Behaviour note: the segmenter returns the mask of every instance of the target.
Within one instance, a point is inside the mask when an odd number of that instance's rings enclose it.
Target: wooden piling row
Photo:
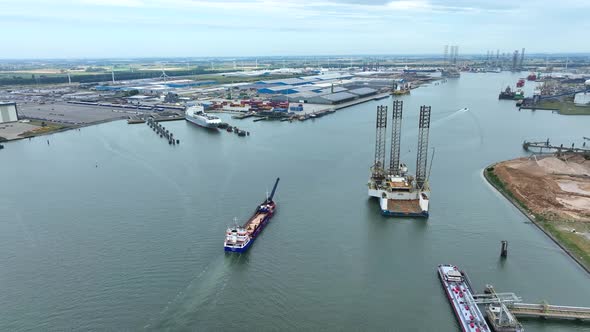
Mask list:
[[[168,141],[169,145],[173,145],[180,144],[180,140],[175,138],[173,134],[173,133],[168,130],[163,126],[152,118],[150,116],[146,122],[149,127],[158,135],[161,137],[159,138],[164,138]]]

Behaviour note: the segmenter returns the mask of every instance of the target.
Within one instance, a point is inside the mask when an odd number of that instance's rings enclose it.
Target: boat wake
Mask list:
[[[440,119],[438,119],[432,122],[431,128],[440,126],[457,117],[463,114],[467,114],[472,119],[477,130],[477,133],[479,137],[479,142],[480,146],[483,145],[483,130],[476,116],[471,112],[469,108],[463,108],[449,114]]]
[[[245,260],[244,255],[234,255],[234,257],[225,260],[221,257],[215,256],[212,262],[203,268],[189,283],[186,287],[179,291],[176,295],[156,316],[151,318],[142,329],[150,331],[152,330],[157,331],[163,330],[167,331],[190,330],[194,329],[200,319],[200,313],[204,314],[209,310],[216,307],[218,300],[222,298],[223,293],[231,275],[227,273],[229,265],[235,260]]]
[[[438,119],[432,122],[431,127],[435,127],[439,126],[456,117],[464,113],[470,112],[468,108],[463,108],[458,110],[440,119]]]

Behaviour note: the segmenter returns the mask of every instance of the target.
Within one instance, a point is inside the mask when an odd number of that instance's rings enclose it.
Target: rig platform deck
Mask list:
[[[388,211],[393,211],[398,212],[404,214],[418,214],[423,213],[419,203],[419,200],[388,200],[387,207]]]

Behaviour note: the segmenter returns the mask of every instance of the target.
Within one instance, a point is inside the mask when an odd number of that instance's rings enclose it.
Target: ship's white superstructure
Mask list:
[[[221,122],[221,119],[216,116],[211,115],[204,112],[204,107],[201,105],[197,105],[187,108],[185,115],[185,119],[190,122],[203,127],[208,128],[216,129]]]
[[[386,175],[382,181],[369,180],[368,196],[379,198],[380,209],[384,215],[395,216],[405,216],[428,217],[430,191],[427,183],[424,183],[422,188],[417,188],[415,180],[413,176],[408,174],[406,165],[402,164],[400,168],[402,172],[398,175]]]

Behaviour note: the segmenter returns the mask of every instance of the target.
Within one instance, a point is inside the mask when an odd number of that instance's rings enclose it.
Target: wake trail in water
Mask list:
[[[470,112],[468,108],[464,108],[456,111],[455,111],[448,115],[440,119],[438,119],[431,123],[431,127],[436,127],[441,125],[458,116],[464,113]]]
[[[472,119],[478,131],[479,138],[480,142],[480,146],[483,145],[484,141],[483,128],[482,128],[478,119],[472,112],[467,112],[468,114]]]
[[[450,111],[434,113],[438,116],[446,115],[442,117],[431,122],[430,128],[438,127],[446,123],[464,113],[469,113],[469,108],[464,108],[454,111]],[[406,134],[402,134],[402,139],[405,140],[412,139],[417,136],[417,132],[413,131]],[[402,156],[406,157],[408,155],[413,152],[411,149],[406,152],[402,152]],[[405,121],[409,121],[406,118]],[[409,120],[414,119],[413,117]]]
[[[215,305],[222,296],[230,277],[227,267],[227,261],[217,256],[206,266],[190,281],[188,285],[179,291],[156,316],[152,317],[144,327],[144,330],[158,330],[175,331],[193,328],[199,319],[199,313]],[[242,255],[237,255],[229,260],[238,263],[243,259]]]
[[[469,108],[464,108],[453,112],[447,116],[440,119],[438,119],[431,123],[431,128],[440,126],[457,117],[463,114],[467,114],[473,121],[475,128],[476,128],[479,139],[480,146],[483,145],[483,130],[481,126],[477,117],[471,112]]]

